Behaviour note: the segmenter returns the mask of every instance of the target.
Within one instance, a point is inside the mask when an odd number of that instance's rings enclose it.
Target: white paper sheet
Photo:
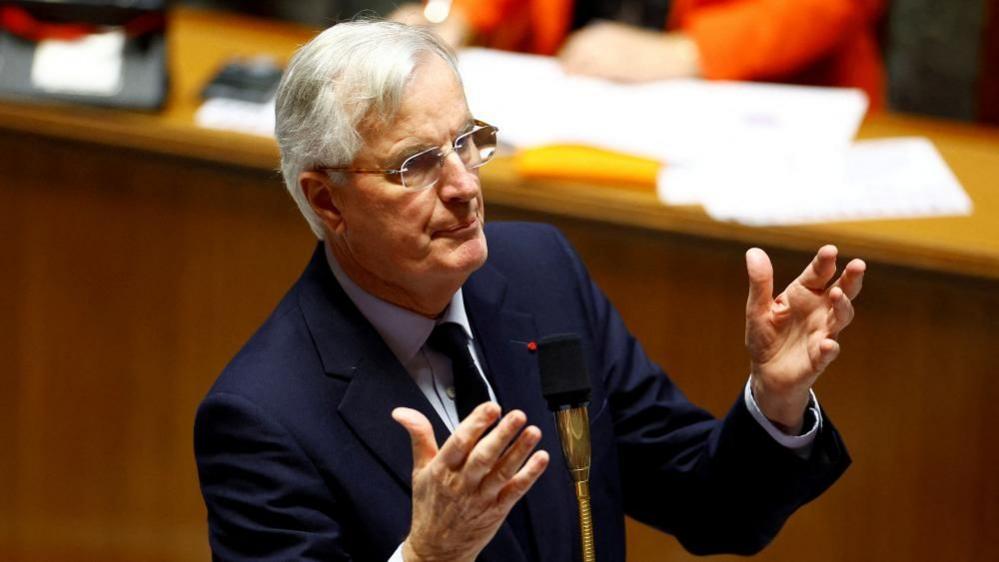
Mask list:
[[[844,150],[763,161],[744,162],[730,166],[708,166],[703,169],[666,169],[660,174],[659,195],[666,201],[702,204],[709,215],[718,220],[728,220],[756,226],[797,224],[875,219],[967,215],[974,209],[971,200],[932,143],[926,138],[895,138],[860,141]]]
[[[472,49],[460,54],[460,65],[472,113],[500,127],[500,138],[520,148],[563,143],[593,146],[666,162],[659,179],[659,196],[666,204],[701,204],[714,218],[754,225],[773,225],[898,217],[916,217],[970,214],[972,202],[929,140],[912,138],[852,142],[867,109],[866,95],[858,89],[676,80],[639,85],[625,85],[565,74],[554,58]]]
[[[790,152],[846,147],[852,140],[866,111],[867,97],[859,90],[764,84],[675,80],[636,85],[624,85],[597,79],[566,75],[554,58],[470,48],[460,54],[460,65],[472,113],[500,128],[503,139],[520,148],[560,143],[582,144],[642,156],[675,164],[715,159],[720,155],[769,152]]]
[[[53,93],[105,96],[111,96],[120,91],[122,83],[122,71],[125,35],[123,30],[114,30],[103,33],[92,34],[73,41],[55,40],[40,41],[35,51],[31,72],[31,81],[36,88]]]
[[[269,137],[273,137],[275,122],[275,107],[273,99],[264,103],[256,103],[240,100],[221,98],[213,98],[204,102],[195,113],[195,122],[202,127],[224,130]]]

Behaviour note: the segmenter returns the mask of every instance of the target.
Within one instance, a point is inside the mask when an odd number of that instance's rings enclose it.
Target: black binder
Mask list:
[[[0,98],[34,102],[57,101],[126,108],[151,110],[163,107],[168,89],[166,42],[166,0],[34,0],[0,1]],[[33,69],[41,45],[55,41],[75,41],[109,31],[123,38],[121,62],[115,87],[106,91],[94,91],[86,88],[54,87],[33,78]],[[67,43],[63,51],[73,48],[71,43]]]

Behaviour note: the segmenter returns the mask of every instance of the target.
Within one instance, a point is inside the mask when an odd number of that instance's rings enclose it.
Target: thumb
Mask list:
[[[820,342],[819,349],[819,356],[816,362],[816,371],[819,373],[823,372],[838,356],[840,352],[840,344],[835,340],[827,338]]]
[[[438,450],[431,423],[422,413],[412,409],[399,407],[392,410],[392,417],[397,422],[409,433],[412,445],[414,469],[421,469],[429,463],[436,455]]]
[[[752,248],[746,252],[746,264],[749,281],[749,293],[747,303],[747,316],[751,314],[759,314],[768,310],[772,304],[773,292],[773,268],[769,258],[765,252],[758,248]]]

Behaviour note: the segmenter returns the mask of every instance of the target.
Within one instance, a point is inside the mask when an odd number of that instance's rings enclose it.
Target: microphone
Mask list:
[[[556,334],[541,339],[538,343],[538,357],[543,395],[554,415],[564,457],[574,484],[578,502],[583,562],[595,562],[592,519],[590,505],[589,476],[591,460],[591,447],[587,406],[591,395],[590,382],[579,335],[574,334]]]

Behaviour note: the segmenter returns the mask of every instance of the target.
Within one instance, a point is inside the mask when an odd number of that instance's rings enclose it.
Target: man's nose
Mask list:
[[[479,196],[480,186],[477,173],[468,170],[456,152],[451,152],[442,162],[441,177],[438,189],[439,195],[443,201],[467,201]]]

